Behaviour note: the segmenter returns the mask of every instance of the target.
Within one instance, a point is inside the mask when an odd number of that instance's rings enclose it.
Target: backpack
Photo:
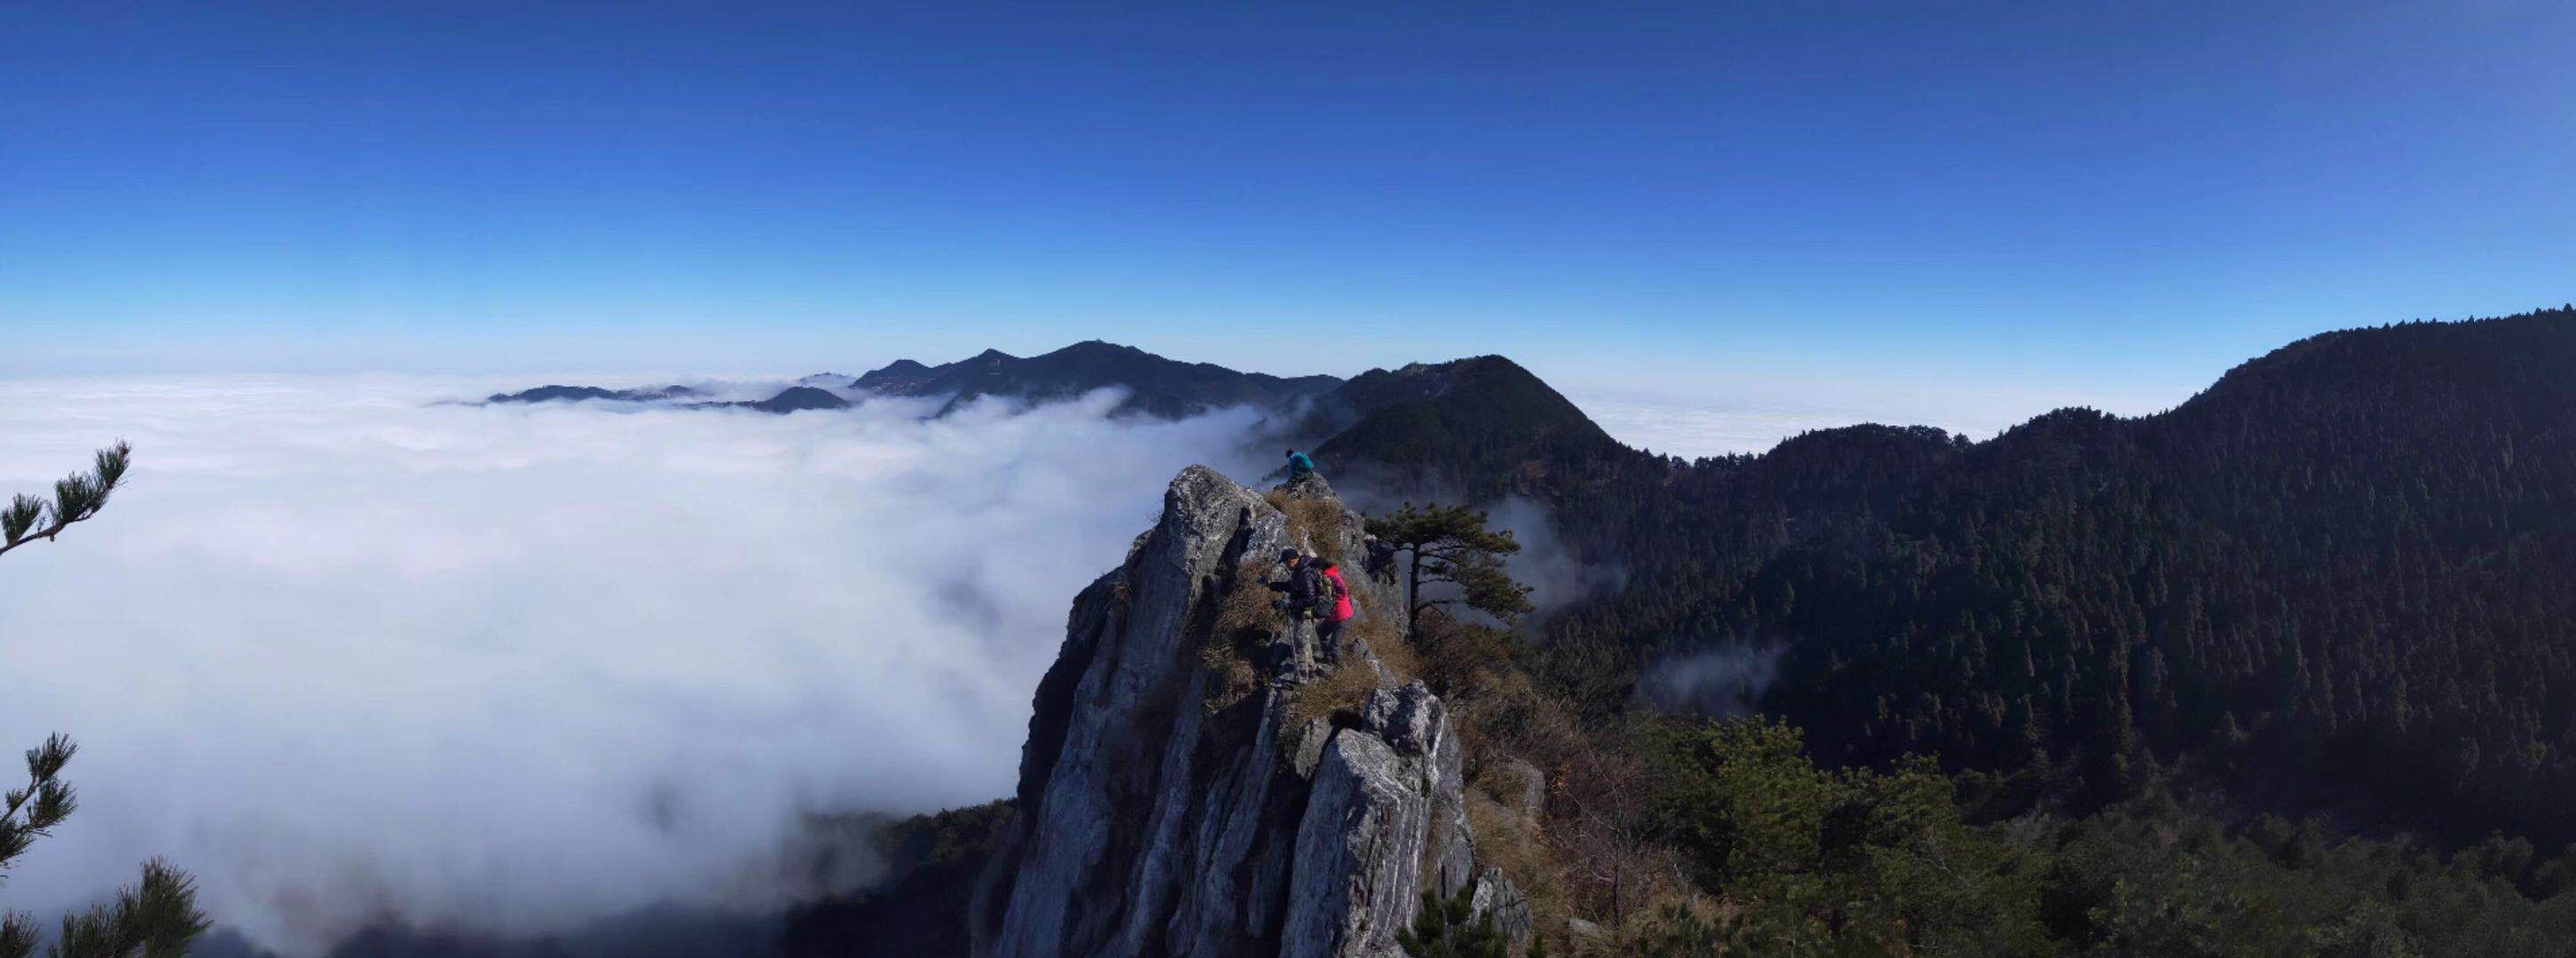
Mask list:
[[[1332,588],[1329,580],[1311,562],[1297,569],[1299,589],[1297,595],[1292,595],[1292,601],[1301,597],[1310,610],[1331,601]]]
[[[1329,618],[1336,614],[1341,604],[1350,599],[1351,594],[1346,585],[1336,584],[1336,576],[1320,573],[1318,577],[1322,582],[1321,597],[1318,603],[1318,617]],[[1351,604],[1353,618],[1357,618],[1358,604],[1354,600]]]

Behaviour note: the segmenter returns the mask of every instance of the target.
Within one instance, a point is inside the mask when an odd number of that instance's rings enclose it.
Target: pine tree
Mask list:
[[[139,884],[119,891],[116,901],[63,917],[60,936],[48,953],[54,958],[174,958],[185,954],[190,943],[211,925],[196,907],[194,879],[157,858],[144,864]],[[28,784],[0,796],[0,880],[5,880],[7,866],[26,851],[36,838],[47,836],[78,807],[74,790],[59,774],[78,750],[75,743],[58,732],[25,753]],[[0,958],[27,958],[35,954],[38,937],[31,917],[23,912],[0,913]]]
[[[1475,916],[1470,888],[1462,887],[1456,895],[1444,902],[1432,890],[1422,892],[1422,906],[1411,928],[1397,930],[1398,944],[1409,958],[1509,958],[1509,939],[1497,926],[1493,915]]]
[[[1528,597],[1530,587],[1514,581],[1504,569],[1505,559],[1522,548],[1510,532],[1488,530],[1489,514],[1462,506],[1405,504],[1393,517],[1367,519],[1367,531],[1408,556],[1407,637],[1413,638],[1423,610],[1460,603],[1509,622],[1533,610]],[[1456,585],[1459,594],[1448,598],[1427,598],[1423,590],[1424,583]]]
[[[139,884],[119,891],[115,901],[63,917],[59,938],[48,951],[55,958],[178,958],[211,924],[196,907],[194,879],[158,858],[145,862]],[[27,784],[0,795],[0,881],[5,881],[8,867],[38,839],[48,835],[78,807],[75,791],[60,775],[77,751],[77,744],[58,732],[25,753]],[[94,470],[57,481],[51,503],[19,494],[0,515],[0,554],[41,539],[49,541],[71,525],[95,517],[126,474],[131,447],[122,441],[97,453]],[[28,958],[35,953],[39,938],[30,915],[18,912],[0,913],[0,958]]]

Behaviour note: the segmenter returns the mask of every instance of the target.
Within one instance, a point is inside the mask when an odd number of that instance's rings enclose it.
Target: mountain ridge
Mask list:
[[[676,385],[615,390],[592,386],[547,385],[510,393],[493,393],[483,401],[492,404],[598,400],[622,402],[639,402],[684,399],[700,395],[698,391],[686,386]]]
[[[1435,363],[1412,363],[1394,370],[1374,369],[1356,376],[1319,400],[1301,428],[1308,433],[1326,433],[1314,455],[1338,469],[1360,469],[1371,481],[1399,487],[1434,489],[1480,501],[1566,486],[1592,462],[1646,458],[1613,439],[1568,399],[1517,363],[1496,354]]]
[[[987,396],[1031,403],[1066,400],[1103,388],[1120,387],[1130,391],[1116,411],[1176,419],[1226,406],[1247,405],[1280,410],[1307,401],[1341,384],[1334,376],[1283,377],[1238,371],[1209,363],[1191,363],[1174,360],[1134,347],[1094,339],[1024,359],[991,348],[967,359],[932,367],[906,358],[859,376],[854,388],[876,395],[917,397],[943,395],[951,397],[943,413]]]
[[[2077,807],[2110,800],[2156,775],[2185,774],[2243,797],[2254,809],[2336,812],[2373,831],[2475,836],[2500,827],[2547,841],[2576,840],[2576,822],[2544,797],[2576,788],[2576,669],[2575,598],[2564,585],[2576,564],[2576,390],[2559,371],[2576,364],[2576,311],[2554,310],[2472,322],[2387,326],[2312,336],[2241,365],[2174,410],[2133,418],[2073,407],[2040,415],[1981,443],[1926,428],[1858,426],[1802,434],[1759,456],[1605,465],[1603,482],[1549,502],[1576,547],[1630,560],[1630,589],[1569,610],[1547,626],[1554,642],[1624,648],[1628,684],[1659,656],[1787,638],[1780,675],[1763,704],[1807,729],[1820,754],[1839,762],[1880,763],[1908,751],[1941,756],[1946,767],[2012,772],[2050,765]]]
[[[905,357],[855,377],[836,373],[816,373],[801,377],[767,400],[685,403],[689,407],[754,409],[775,412],[844,408],[873,397],[947,399],[932,415],[941,417],[982,399],[995,398],[1026,404],[1068,401],[1106,388],[1127,391],[1112,413],[1178,419],[1225,407],[1250,406],[1281,415],[1297,410],[1343,383],[1333,376],[1285,377],[1238,371],[1214,364],[1177,361],[1134,347],[1094,339],[1025,359],[991,348],[963,360],[932,366]],[[549,385],[514,392],[494,393],[483,401],[489,404],[595,401],[641,403],[694,399],[706,394],[686,386],[616,389],[594,386]]]

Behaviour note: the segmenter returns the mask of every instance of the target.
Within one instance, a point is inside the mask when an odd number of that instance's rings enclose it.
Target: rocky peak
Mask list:
[[[1362,570],[1361,522],[1318,476],[1260,494],[1196,465],[1172,480],[1159,521],[1132,546],[1126,560],[1077,596],[1059,659],[1040,685],[1021,768],[1018,813],[985,875],[974,910],[976,954],[994,956],[1115,955],[1392,955],[1426,888],[1450,895],[1477,883],[1478,897],[1507,907],[1520,899],[1497,874],[1478,880],[1466,817],[1459,742],[1441,699],[1380,656],[1380,644],[1399,643],[1400,593]],[[1267,558],[1290,546],[1349,562],[1344,571],[1361,615],[1342,630],[1343,650],[1323,646],[1312,621],[1291,621],[1275,610],[1261,579],[1282,574]]]
[[[1098,339],[1091,339],[1072,344],[1056,351],[1055,355],[1086,355],[1128,357],[1141,357],[1149,355],[1143,350],[1133,346],[1113,343]]]
[[[852,405],[849,401],[830,391],[812,386],[792,386],[765,401],[746,404],[748,408],[775,413],[785,413],[808,410],[843,409]]]
[[[856,378],[849,388],[882,395],[904,395],[932,379],[935,372],[929,367],[911,359],[899,359],[882,367],[863,374]]]

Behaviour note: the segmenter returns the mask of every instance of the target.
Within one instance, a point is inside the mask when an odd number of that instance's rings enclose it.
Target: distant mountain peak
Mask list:
[[[1562,464],[1633,458],[1645,455],[1619,444],[1570,401],[1518,364],[1500,355],[1484,355],[1438,363],[1412,363],[1394,370],[1374,369],[1355,377],[1319,400],[1300,432],[1307,436],[1328,436],[1313,452],[1328,469],[1347,464],[1386,470],[1396,486],[1447,489],[1481,502],[1508,493],[1537,491],[1568,481]]]
[[[1065,401],[1105,388],[1122,388],[1129,394],[1118,411],[1175,419],[1231,405],[1283,410],[1319,396],[1341,383],[1337,378],[1323,376],[1288,378],[1238,371],[1211,364],[1173,360],[1132,346],[1092,338],[1025,359],[990,348],[965,360],[934,366],[902,359],[859,377],[854,388],[876,395],[917,397],[946,396],[951,400],[944,412],[992,395],[1026,402]]]
[[[1135,346],[1113,343],[1098,338],[1074,343],[1047,355],[1098,353],[1129,355],[1152,355]]]
[[[592,386],[547,385],[511,393],[495,393],[486,398],[486,403],[530,403],[596,400],[618,402],[641,402],[690,398],[699,395],[698,391],[685,386],[673,385],[664,387],[615,390]]]
[[[785,413],[808,410],[839,409],[847,408],[853,404],[837,394],[824,389],[808,386],[793,386],[764,401],[747,404],[748,408],[775,413]]]

